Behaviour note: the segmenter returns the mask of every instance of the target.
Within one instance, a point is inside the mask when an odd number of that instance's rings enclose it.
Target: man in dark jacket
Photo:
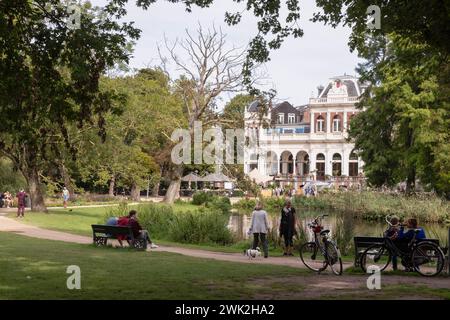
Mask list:
[[[131,227],[133,234],[134,237],[140,239],[144,239],[146,240],[145,245],[145,249],[147,246],[147,241],[149,245],[150,243],[150,248],[154,249],[159,247],[151,241],[148,231],[143,229],[139,223],[137,219],[137,213],[135,210],[131,210],[129,214],[129,226]]]
[[[295,209],[291,205],[291,200],[287,199],[284,206],[281,211],[281,215],[280,226],[279,230],[280,236],[284,238],[285,247],[284,248],[284,256],[290,255],[288,256],[293,256],[292,249],[293,251],[293,237],[296,233],[296,228]]]

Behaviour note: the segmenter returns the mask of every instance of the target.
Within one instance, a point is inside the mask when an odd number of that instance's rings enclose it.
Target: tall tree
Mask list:
[[[186,39],[172,43],[165,41],[165,49],[169,55],[169,59],[162,56],[163,65],[172,62],[183,75],[175,84],[177,92],[182,97],[187,118],[187,126],[192,138],[194,133],[194,125],[196,121],[201,121],[204,128],[220,123],[220,118],[216,110],[216,101],[222,93],[243,91],[244,87],[242,76],[242,68],[245,61],[245,51],[234,47],[227,47],[226,42],[226,35],[214,28],[205,30],[200,26],[195,36],[186,30]],[[183,166],[173,164],[171,172],[171,182],[165,197],[165,202],[172,203],[179,193],[181,182],[180,178],[183,173]],[[181,60],[179,53],[179,49],[188,57],[187,61]],[[257,81],[255,76],[251,82]]]
[[[359,71],[365,79],[372,83],[361,101],[361,107],[365,109],[352,121],[350,133],[365,162],[365,172],[371,182],[376,185],[391,185],[405,180],[408,193],[413,190],[417,177],[424,184],[449,197],[450,187],[450,158],[447,151],[450,147],[450,125],[449,72],[450,60],[448,55],[441,54],[439,50],[425,43],[418,43],[410,38],[395,34],[390,34],[386,41],[379,39],[370,43],[371,48],[364,52],[368,59],[367,63],[360,66]]]
[[[129,23],[118,23],[116,19],[121,17],[124,12],[112,5],[106,6],[102,19],[98,19],[98,10],[87,3],[80,7],[80,24],[74,27],[70,10],[59,1],[27,0],[5,0],[0,2],[0,111],[2,118],[0,125],[0,152],[12,160],[26,178],[31,198],[32,211],[46,211],[40,178],[41,170],[49,155],[49,146],[62,140],[66,143],[66,148],[70,149],[69,140],[67,136],[67,124],[76,123],[80,127],[95,118],[100,128],[99,134],[104,136],[104,113],[110,109],[113,95],[107,92],[99,93],[99,78],[105,71],[120,62],[127,62],[129,58],[129,40],[138,38],[139,32]]]

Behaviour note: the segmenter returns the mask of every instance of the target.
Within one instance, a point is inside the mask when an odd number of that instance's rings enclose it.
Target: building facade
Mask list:
[[[258,101],[253,102],[246,108],[245,117],[245,133],[251,143],[246,147],[244,154],[244,172],[248,173],[257,167],[260,174],[273,176],[275,180],[284,183],[298,182],[310,180],[337,181],[345,183],[362,179],[363,173],[363,163],[354,150],[354,144],[347,141],[349,124],[352,117],[359,111],[356,106],[365,87],[355,77],[345,75],[331,78],[326,87],[318,87],[318,94],[316,98],[311,98],[308,104],[296,107],[287,102],[279,103],[266,112],[262,114]]]

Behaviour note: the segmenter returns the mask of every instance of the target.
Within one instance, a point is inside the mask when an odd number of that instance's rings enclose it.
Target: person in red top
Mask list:
[[[129,226],[129,215],[127,216],[123,216],[119,218],[117,222],[117,226]],[[118,235],[117,238],[121,246],[123,246],[123,240],[127,240],[128,241],[127,237],[123,235]]]
[[[17,193],[16,196],[18,200],[18,209],[17,216],[18,218],[22,217],[23,219],[24,215],[25,207],[25,202],[27,195],[24,191],[25,190],[21,189],[20,192]]]
[[[131,210],[129,214],[129,225],[132,229],[133,235],[136,238],[148,240],[144,243],[146,244],[145,249],[148,241],[148,244],[150,244],[150,248],[158,248],[158,246],[151,241],[148,231],[143,229],[139,223],[137,219],[137,213],[135,210]]]

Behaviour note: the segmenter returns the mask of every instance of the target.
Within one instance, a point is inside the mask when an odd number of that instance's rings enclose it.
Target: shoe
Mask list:
[[[155,244],[151,244],[150,247],[152,249],[158,248],[159,246]]]
[[[264,258],[268,258],[268,256],[264,256]]]
[[[283,256],[287,256],[288,254],[289,253],[285,252],[284,251]]]

